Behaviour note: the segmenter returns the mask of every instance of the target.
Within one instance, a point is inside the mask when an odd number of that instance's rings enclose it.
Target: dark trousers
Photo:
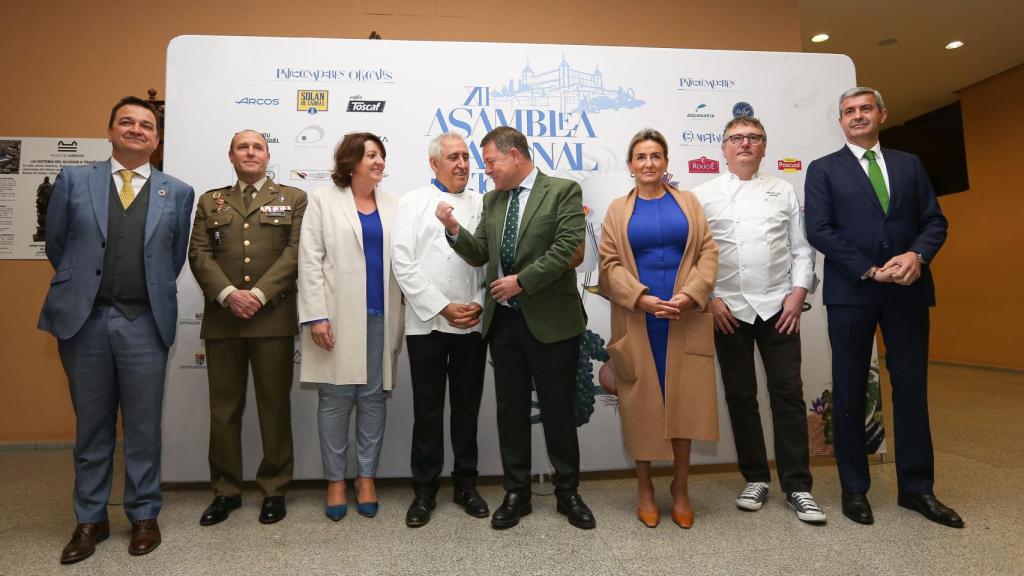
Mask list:
[[[446,382],[450,404],[449,429],[454,459],[452,478],[457,490],[473,487],[478,475],[477,429],[486,361],[486,345],[480,333],[456,334],[434,331],[429,334],[407,336],[407,342],[413,393],[414,417],[411,458],[414,491],[421,495],[433,495],[437,493],[444,457],[444,419]]]
[[[786,493],[811,490],[812,477],[809,469],[807,411],[803,395],[801,373],[801,345],[799,333],[788,335],[779,333],[775,328],[781,312],[767,321],[757,317],[752,325],[741,321],[733,334],[715,334],[716,348],[738,456],[739,468],[747,482],[770,482],[770,474],[757,397],[757,382],[753,347],[756,343],[766,374],[774,437],[774,449],[781,489]]]
[[[878,306],[827,306],[828,328],[832,350],[834,447],[842,489],[849,492],[866,493],[871,486],[865,446],[865,396],[876,326],[880,326],[886,347],[886,363],[891,379],[897,478],[899,491],[911,494],[932,494],[934,475],[933,454],[927,403],[927,375],[929,312],[927,307],[912,307],[888,303]]]
[[[526,497],[530,496],[532,389],[536,390],[549,460],[555,471],[554,483],[556,494],[571,494],[576,492],[579,482],[579,450],[574,411],[580,338],[576,336],[553,343],[543,343],[533,337],[520,311],[497,304],[488,335],[494,372],[499,440],[504,476],[504,489]]]
[[[160,335],[152,314],[148,311],[131,321],[114,306],[97,306],[78,332],[68,340],[57,340],[62,363],[68,378],[70,395],[76,418],[74,506],[78,523],[92,523],[108,520],[107,505],[110,497],[118,411],[120,407],[123,425],[125,467],[124,510],[130,521],[157,518],[162,505],[160,483],[162,402],[168,349]]]
[[[236,496],[241,493],[243,470],[241,433],[250,362],[252,367],[255,394],[263,452],[263,458],[256,472],[257,483],[265,496],[280,496],[293,476],[293,444],[291,424],[290,393],[293,377],[294,336],[210,339],[205,341],[208,363],[210,410],[210,436],[208,457],[212,486],[216,495]]]

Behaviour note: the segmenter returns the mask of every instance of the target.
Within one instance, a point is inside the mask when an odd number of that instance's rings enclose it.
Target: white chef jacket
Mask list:
[[[456,254],[448,242],[443,226],[435,214],[438,203],[443,200],[454,207],[453,213],[462,225],[471,231],[476,229],[482,213],[482,195],[472,190],[455,193],[446,192],[431,184],[406,193],[399,198],[392,230],[392,267],[394,275],[406,298],[405,329],[407,335],[423,335],[435,330],[455,334],[481,331],[480,323],[470,329],[453,328],[439,312],[450,303],[477,303],[483,307],[485,275],[484,267],[472,267]]]
[[[813,291],[816,286],[814,271],[815,252],[806,239],[802,210],[792,185],[781,179],[758,172],[747,182],[729,172],[695,187],[693,191],[703,206],[714,238],[719,248],[719,263],[717,284],[713,296],[723,299],[735,318],[752,324],[757,317],[768,320],[781,310],[784,298],[797,286]]]

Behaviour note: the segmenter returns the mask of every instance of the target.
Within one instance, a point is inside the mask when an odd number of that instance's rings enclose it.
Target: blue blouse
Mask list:
[[[368,316],[384,316],[384,308],[383,231],[378,211],[374,209],[374,213],[366,214],[358,213],[362,230],[363,246],[366,269],[366,302]]]

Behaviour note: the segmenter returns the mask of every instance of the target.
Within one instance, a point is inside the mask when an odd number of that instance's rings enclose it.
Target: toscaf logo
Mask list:
[[[347,112],[356,112],[383,113],[386,101],[363,100],[360,96],[354,96],[348,101]]]
[[[795,158],[784,158],[777,161],[778,170],[787,173],[795,173],[802,170],[802,161]]]
[[[720,172],[720,165],[719,161],[702,156],[700,158],[689,160],[688,163],[690,173],[705,174],[715,173],[716,174]]]
[[[328,90],[297,90],[297,111],[304,112],[314,115],[320,112],[324,112],[328,111]]]

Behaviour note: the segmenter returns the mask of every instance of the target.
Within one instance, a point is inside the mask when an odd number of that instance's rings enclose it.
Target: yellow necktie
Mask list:
[[[119,173],[123,181],[123,185],[120,192],[119,196],[124,209],[128,209],[136,195],[131,183],[134,172],[123,168]]]

